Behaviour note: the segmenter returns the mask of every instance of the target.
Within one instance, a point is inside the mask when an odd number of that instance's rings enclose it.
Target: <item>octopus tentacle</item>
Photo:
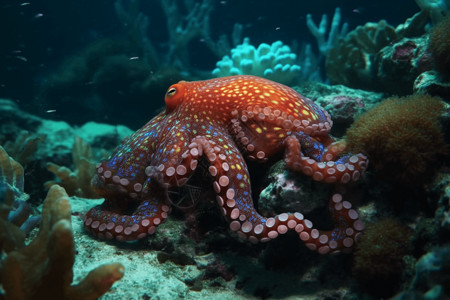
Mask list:
[[[333,195],[332,208],[332,216],[338,226],[330,231],[320,231],[314,228],[312,222],[306,219],[299,213],[285,213],[269,218],[260,215],[255,209],[251,200],[249,176],[245,163],[240,152],[227,147],[228,140],[225,144],[202,138],[198,138],[197,142],[203,149],[209,163],[209,171],[214,180],[214,188],[217,202],[223,214],[229,222],[230,229],[238,234],[241,238],[246,239],[253,243],[266,242],[290,230],[295,230],[310,249],[316,250],[320,253],[347,251],[352,246],[363,226],[355,210],[351,210],[350,202],[343,202],[339,194]]]
[[[154,169],[161,174],[161,178],[160,181],[165,183],[169,186],[181,186],[185,184],[189,179],[197,167],[199,157],[203,155],[202,142],[205,137],[199,136],[192,139],[186,150],[179,156],[172,156],[172,158],[163,163],[160,164]],[[146,169],[146,173],[149,177],[155,170],[150,168]]]
[[[347,183],[351,181],[357,181],[366,170],[368,161],[366,156],[362,154],[343,156],[339,161],[319,161],[303,155],[301,143],[295,136],[290,136],[285,140],[286,150],[285,159],[287,167],[295,171],[301,172],[317,181],[323,181],[329,183]]]
[[[131,215],[126,215],[112,211],[108,206],[108,201],[91,209],[83,218],[84,224],[87,229],[96,236],[103,239],[111,239],[115,238],[119,241],[130,241],[140,239],[155,232],[157,226],[165,221],[170,211],[169,205],[159,197],[154,197],[144,201],[133,211]]]
[[[168,197],[167,189],[156,175],[151,175],[143,187],[145,190],[142,194],[140,200],[123,197],[122,201],[118,201],[114,198],[104,202],[104,203],[93,208],[84,215],[83,220],[85,228],[100,238],[109,239],[115,238],[120,241],[130,241],[143,238],[146,236],[155,232],[157,226],[166,220],[171,210]],[[130,211],[130,207],[137,206],[138,206]]]

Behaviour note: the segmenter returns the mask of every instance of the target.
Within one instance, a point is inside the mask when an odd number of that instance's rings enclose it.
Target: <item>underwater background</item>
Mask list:
[[[450,178],[449,157],[450,47],[450,0],[379,0],[269,1],[207,0],[23,1],[3,0],[0,6],[0,192],[0,299],[421,299],[450,299]],[[192,115],[182,113],[183,103],[170,102],[173,85],[180,81],[202,81],[215,78],[208,87],[218,88],[227,81],[221,77],[252,74],[294,88],[299,110],[315,115],[309,119],[285,114],[293,111],[282,97],[268,100],[283,103],[275,111],[252,105],[253,98],[242,96],[244,83],[232,83],[243,110],[228,112],[239,117],[214,124],[221,117],[215,113],[195,121],[203,127],[209,140],[199,139],[195,130],[180,139]],[[223,190],[234,177],[218,176],[238,165],[244,167],[248,200],[277,230],[268,232],[242,219],[237,226],[235,206],[245,211],[234,190]],[[278,152],[271,155],[269,132],[263,138],[255,133],[277,117],[282,119],[276,124],[298,139],[300,151],[294,159],[290,140],[283,140]],[[151,218],[132,226],[118,219],[138,215],[141,193],[152,193]],[[191,99],[216,98],[222,110],[226,105],[221,94],[198,88]],[[178,147],[190,155],[171,169],[165,165]],[[339,227],[345,236],[335,238],[324,231]],[[259,78],[238,77],[258,87]],[[174,104],[180,113],[178,118],[170,116]],[[199,108],[198,115],[208,115],[210,108]],[[272,85],[274,92],[288,91],[281,86]],[[134,133],[151,119],[150,125]],[[124,242],[137,235],[140,240]]]

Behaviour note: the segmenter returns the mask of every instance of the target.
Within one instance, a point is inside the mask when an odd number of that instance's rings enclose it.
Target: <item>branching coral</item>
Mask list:
[[[98,198],[98,194],[95,194],[91,186],[91,179],[95,171],[95,165],[93,162],[94,159],[90,145],[79,137],[76,137],[72,153],[73,163],[75,168],[75,172],[66,167],[57,165],[53,163],[47,163],[47,169],[56,175],[58,179],[57,181],[49,181],[44,184],[48,188],[55,184],[59,184],[65,188],[69,195],[74,195],[87,198]]]
[[[5,293],[4,299],[96,299],[107,291],[114,282],[122,278],[124,270],[123,265],[117,264],[103,265],[90,272],[84,280],[77,284],[72,286],[73,274],[72,268],[75,257],[75,249],[70,219],[71,215],[69,200],[65,190],[58,186],[52,186],[43,204],[42,217],[42,222],[38,236],[27,246],[10,252],[0,265],[0,282]]]
[[[12,155],[20,164],[25,165],[29,159],[36,151],[39,143],[43,142],[46,138],[46,136],[41,134],[42,135],[31,135],[28,131],[22,130],[18,135],[15,140],[16,141],[11,141],[5,142],[4,147],[8,153]]]
[[[167,32],[166,36],[168,40],[165,44],[168,45],[164,55],[157,54],[157,47],[148,36],[148,32],[152,30],[150,26],[151,21],[149,17],[141,12],[140,7],[140,1],[134,0],[117,0],[114,5],[118,18],[123,24],[133,44],[140,48],[141,55],[144,62],[150,65],[153,69],[167,67],[173,67],[186,72],[189,70],[195,71],[190,66],[190,61],[189,44],[197,38],[201,38],[203,43],[212,53],[218,57],[225,55],[231,48],[228,39],[225,35],[221,35],[217,40],[213,40],[210,27],[210,20],[211,14],[215,7],[215,1],[209,0],[196,1],[186,0],[161,0],[157,1],[160,5],[165,16]],[[237,45],[241,39],[242,25],[235,23],[231,37],[233,45]]]
[[[329,49],[336,45],[339,38],[345,36],[348,30],[348,23],[341,24],[341,12],[339,7],[337,7],[332,20],[330,30],[328,34],[328,19],[326,14],[322,15],[322,19],[318,27],[313,20],[311,14],[307,14],[306,23],[307,26],[312,35],[315,37],[321,54],[325,56]]]
[[[371,110],[360,116],[347,132],[347,141],[349,149],[356,152],[362,151],[367,153],[375,170],[380,177],[402,183],[422,183],[430,179],[436,170],[434,165],[441,156],[446,153],[446,147],[438,120],[443,111],[444,105],[440,99],[426,95],[412,95],[404,98],[389,98]]]
[[[30,216],[31,209],[27,201],[29,197],[24,191],[24,171],[21,165],[11,158],[1,146],[0,149],[0,250],[7,252],[18,248],[23,245],[25,234],[29,233],[36,225],[40,220],[40,216]]]
[[[0,270],[0,299],[95,299],[104,294],[114,282],[122,278],[124,269],[122,265],[118,264],[103,265],[90,272],[85,279],[76,285],[71,285],[73,278],[72,268],[75,258],[75,250],[71,224],[71,210],[67,195],[64,189],[55,185],[51,187],[43,204],[41,224],[39,234],[29,245],[25,246],[24,242],[25,234],[17,226],[29,222],[23,217],[11,221],[11,214],[13,202],[23,197],[23,168],[0,147],[0,175],[1,183],[0,187],[6,195],[1,195],[0,210],[0,252],[2,256],[7,253],[6,257],[1,257]]]

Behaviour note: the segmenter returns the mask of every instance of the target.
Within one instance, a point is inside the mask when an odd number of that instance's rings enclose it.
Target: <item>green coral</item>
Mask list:
[[[347,143],[349,150],[355,153],[363,152],[367,154],[370,160],[370,164],[379,177],[401,183],[407,184],[422,183],[431,179],[436,170],[435,165],[440,157],[448,152],[438,119],[444,109],[444,105],[440,99],[426,95],[412,95],[403,98],[393,97],[385,100],[377,106],[359,117],[347,132]]]

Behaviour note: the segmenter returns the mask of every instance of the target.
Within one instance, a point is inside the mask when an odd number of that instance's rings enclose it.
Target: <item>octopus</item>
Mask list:
[[[343,193],[335,189],[329,202],[329,210],[334,229],[328,230],[319,230],[300,212],[286,212],[267,218],[256,211],[252,198],[250,176],[245,159],[264,162],[275,155],[283,155],[288,169],[308,175],[314,180],[339,186],[356,181],[363,175],[368,165],[368,158],[362,154],[345,153],[345,142],[335,140],[328,134],[333,124],[330,115],[310,100],[289,87],[260,77],[245,75],[239,75],[200,81],[181,81],[169,87],[165,95],[165,109],[122,143],[108,159],[97,165],[97,172],[92,181],[95,191],[106,200],[87,212],[83,219],[86,230],[101,239],[115,239],[119,241],[131,241],[141,239],[154,233],[157,227],[167,219],[173,206],[167,190],[185,185],[199,167],[207,171],[205,176],[210,176],[217,204],[232,232],[252,243],[269,241],[293,230],[308,248],[323,254],[329,253],[350,252],[364,228],[357,211],[353,209],[351,203],[343,199]]]

